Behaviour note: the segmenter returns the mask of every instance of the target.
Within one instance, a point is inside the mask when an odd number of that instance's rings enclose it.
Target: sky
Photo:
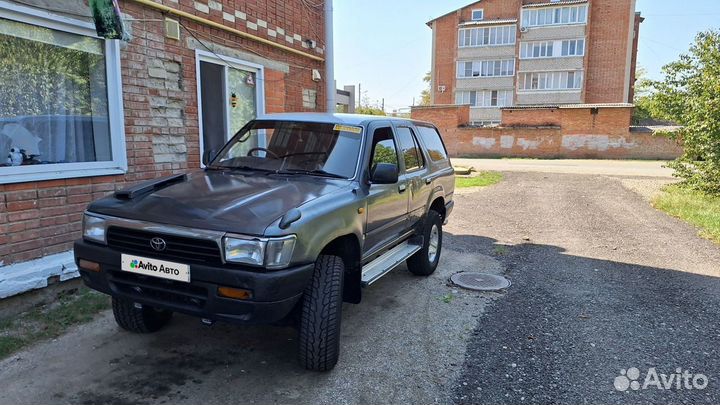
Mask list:
[[[338,87],[361,84],[362,92],[371,104],[380,105],[384,97],[386,112],[412,105],[414,96],[417,100],[425,84],[421,79],[430,70],[431,58],[431,31],[425,22],[473,2],[470,0],[334,0],[335,72]],[[677,59],[679,55],[687,50],[697,32],[712,28],[720,29],[720,0],[637,0],[636,11],[640,11],[646,19],[641,26],[638,56],[639,64],[648,71],[648,76],[653,79],[662,79],[662,66]]]

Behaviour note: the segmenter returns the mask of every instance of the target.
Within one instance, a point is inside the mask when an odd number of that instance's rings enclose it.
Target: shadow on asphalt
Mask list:
[[[497,241],[480,236],[445,234],[445,244],[453,249],[495,255],[504,265],[512,285],[502,299],[494,301],[480,318],[468,346],[462,377],[454,388],[456,401],[462,404],[499,403],[720,403],[720,329],[717,325],[720,318],[720,278],[678,271],[571,255],[559,247],[528,242],[499,249]],[[661,389],[654,383],[643,388],[650,367],[668,379],[679,370],[705,374],[710,381],[705,389],[689,389],[672,383],[670,389]],[[640,369],[639,389],[620,391],[614,387],[615,378],[630,367]]]

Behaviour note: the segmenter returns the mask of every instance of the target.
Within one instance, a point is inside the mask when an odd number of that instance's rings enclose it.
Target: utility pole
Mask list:
[[[335,113],[336,107],[336,94],[334,68],[334,54],[333,31],[333,0],[325,0],[325,5],[324,9],[325,13],[325,45],[326,84],[327,104],[326,108],[328,113]]]
[[[361,108],[362,106],[362,96],[361,83],[359,83],[358,86],[358,108]]]
[[[382,98],[382,111],[385,111],[385,100],[386,99]]]

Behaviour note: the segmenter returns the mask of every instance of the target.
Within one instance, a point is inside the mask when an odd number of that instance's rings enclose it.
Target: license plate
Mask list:
[[[178,263],[132,255],[121,254],[121,270],[128,272],[161,278],[184,282],[190,282],[190,266],[185,264]]]

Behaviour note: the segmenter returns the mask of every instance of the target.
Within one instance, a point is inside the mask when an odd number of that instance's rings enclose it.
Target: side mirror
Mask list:
[[[399,169],[397,165],[393,164],[385,163],[377,163],[371,173],[370,178],[371,182],[375,184],[394,184],[398,182],[399,173]]]
[[[205,167],[206,166],[217,156],[218,151],[214,149],[210,149],[212,150],[206,150],[203,154],[202,159],[202,163]]]

